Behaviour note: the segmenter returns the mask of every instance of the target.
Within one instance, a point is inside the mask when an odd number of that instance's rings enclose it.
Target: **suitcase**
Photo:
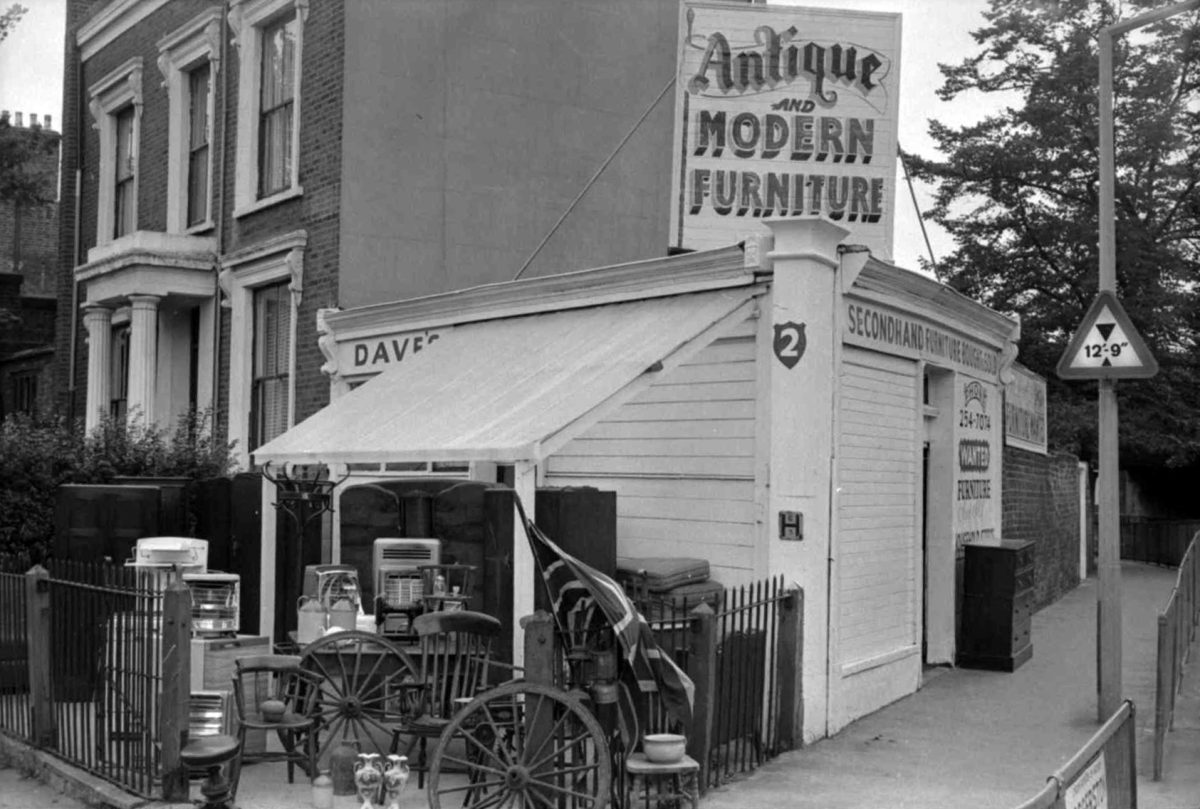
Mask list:
[[[663,593],[681,585],[707,581],[709,577],[709,561],[702,559],[677,557],[632,558],[627,557],[618,557],[617,564],[618,578],[635,588],[640,588],[650,593]]]
[[[721,583],[710,579],[702,582],[695,582],[678,586],[668,591],[650,595],[644,604],[645,617],[650,621],[679,620],[688,612],[705,603],[715,611],[719,609],[722,602],[725,589]]]

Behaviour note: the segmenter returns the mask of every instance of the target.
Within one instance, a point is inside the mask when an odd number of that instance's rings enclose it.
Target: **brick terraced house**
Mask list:
[[[667,244],[670,99],[658,91],[672,79],[675,2],[395,2],[380,0],[68,0],[64,97],[62,257],[56,367],[68,409],[94,427],[104,414],[136,413],[166,426],[190,408],[214,408],[220,433],[235,441],[240,458],[329,402],[330,387],[318,346],[318,311],[409,297],[663,254]]]
[[[0,125],[16,146],[12,156],[24,155],[22,175],[33,180],[31,189],[12,189],[12,197],[0,202],[0,418],[10,414],[43,415],[53,410],[53,366],[56,307],[55,299],[58,223],[58,133],[51,128],[52,116],[30,113],[27,125],[24,112],[0,111]]]

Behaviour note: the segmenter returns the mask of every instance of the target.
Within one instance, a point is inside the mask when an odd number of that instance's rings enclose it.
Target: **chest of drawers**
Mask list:
[[[965,667],[1012,671],[1026,662],[1032,656],[1031,624],[1034,588],[1034,543],[1030,541],[1005,541],[997,546],[970,545],[965,548],[963,579],[963,604],[962,627],[957,658],[958,665]]]

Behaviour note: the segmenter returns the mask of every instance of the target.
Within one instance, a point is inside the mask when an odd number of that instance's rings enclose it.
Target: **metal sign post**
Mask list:
[[[1062,361],[1074,366],[1076,373],[1067,378],[1099,378],[1098,409],[1099,476],[1098,489],[1099,524],[1098,663],[1099,720],[1103,721],[1121,706],[1121,593],[1119,543],[1119,496],[1118,411],[1114,380],[1121,376],[1151,376],[1158,366],[1139,368],[1140,373],[1117,373],[1118,366],[1100,364],[1081,373],[1078,352],[1071,355],[1070,346]],[[1113,94],[1113,46],[1115,38],[1129,31],[1199,7],[1200,0],[1191,0],[1155,10],[1101,29],[1099,41],[1099,293],[1115,293],[1115,240]],[[1112,360],[1111,348],[1106,338],[1101,354]],[[1153,361],[1146,351],[1145,360]]]

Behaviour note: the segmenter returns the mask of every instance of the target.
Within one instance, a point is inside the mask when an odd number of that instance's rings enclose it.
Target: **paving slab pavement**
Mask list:
[[[973,809],[1011,809],[1036,794],[1050,774],[1065,763],[1098,729],[1096,682],[1096,580],[1089,580],[1033,616],[1033,659],[1013,673],[957,669],[936,669],[920,691],[851,724],[834,737],[782,755],[750,776],[709,792],[702,802],[703,809],[748,809],[781,807],[833,809],[934,809],[969,806]],[[1122,564],[1123,694],[1135,701],[1138,735],[1139,805],[1145,809],[1200,809],[1200,786],[1193,776],[1200,768],[1200,749],[1171,741],[1168,778],[1156,785],[1149,781],[1151,770],[1157,613],[1174,586],[1176,570],[1135,563]],[[1173,735],[1186,741],[1182,720]]]
[[[26,774],[16,769],[0,766],[0,809],[87,809],[87,805],[60,792],[52,786],[31,775]]]

